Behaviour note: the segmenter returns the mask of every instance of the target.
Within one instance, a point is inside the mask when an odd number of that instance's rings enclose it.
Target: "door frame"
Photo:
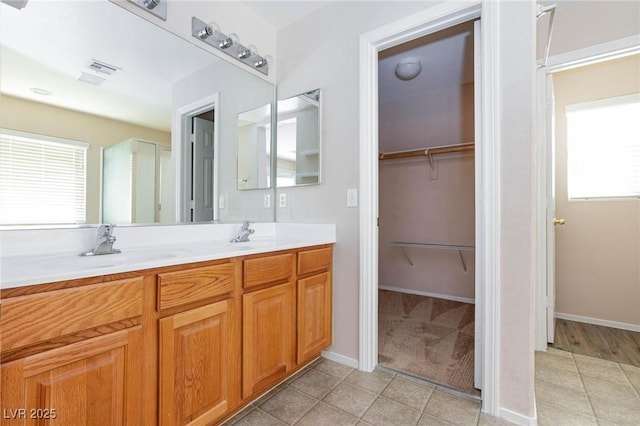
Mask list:
[[[548,58],[547,66],[538,69],[536,94],[537,98],[537,171],[537,204],[538,208],[536,212],[536,251],[538,262],[536,270],[535,347],[536,351],[546,351],[548,339],[548,309],[555,310],[555,285],[549,285],[547,277],[555,274],[553,262],[548,262],[548,256],[553,256],[555,251],[552,240],[547,236],[549,221],[555,208],[550,202],[552,194],[548,185],[550,174],[555,165],[550,161],[553,144],[552,138],[546,137],[551,131],[552,121],[549,116],[549,103],[553,94],[549,88],[549,82],[554,73],[640,53],[640,41],[636,35],[561,54]]]
[[[479,126],[481,141],[476,146],[476,310],[480,311],[477,316],[476,333],[481,332],[481,378],[483,411],[495,416],[499,414],[499,336],[500,240],[499,236],[500,152],[499,126],[500,120],[497,90],[499,86],[493,71],[498,68],[497,8],[493,2],[477,1],[471,3],[445,2],[360,36],[360,170],[359,174],[360,198],[360,225],[359,370],[372,371],[377,364],[378,348],[378,295],[378,232],[377,225],[379,192],[378,185],[378,83],[377,68],[379,51],[472,19],[481,17],[481,79],[478,83],[482,94]]]
[[[218,162],[219,154],[219,92],[210,95],[178,108],[174,110],[172,132],[172,150],[174,154],[173,163],[174,168],[175,208],[176,222],[187,222],[189,215],[191,167],[189,162],[191,141],[191,118],[211,109],[214,109],[214,184],[213,188],[214,210],[214,221],[218,219],[219,180],[218,175],[219,166]]]

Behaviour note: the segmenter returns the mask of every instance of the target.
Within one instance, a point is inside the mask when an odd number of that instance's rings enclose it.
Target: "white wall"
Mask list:
[[[550,50],[550,56],[568,52],[608,41],[619,39],[640,34],[640,2],[625,0],[620,1],[606,0],[595,1],[591,0],[576,1],[572,0],[559,0],[555,21]],[[546,27],[541,31],[546,41]]]

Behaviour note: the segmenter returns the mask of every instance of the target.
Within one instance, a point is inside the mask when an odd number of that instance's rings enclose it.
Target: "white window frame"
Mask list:
[[[84,142],[42,135],[31,133],[6,129],[0,129],[0,138],[10,140],[38,143],[43,146],[50,145],[64,146],[70,148],[81,149],[84,156],[84,166],[81,172],[82,187],[76,192],[81,192],[82,196],[82,201],[77,203],[77,208],[81,209],[81,213],[77,214],[75,218],[70,217],[64,220],[60,218],[51,218],[49,210],[46,205],[36,207],[43,213],[39,218],[37,215],[25,215],[26,220],[13,220],[6,219],[0,216],[0,224],[5,225],[45,225],[56,224],[54,225],[86,223],[86,199],[87,177],[87,152],[90,145]],[[11,219],[16,215],[10,215]],[[80,179],[80,176],[75,177]]]

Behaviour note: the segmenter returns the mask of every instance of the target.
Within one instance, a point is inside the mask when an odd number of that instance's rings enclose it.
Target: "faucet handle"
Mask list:
[[[117,225],[111,224],[104,224],[99,226],[97,230],[98,238],[108,237],[112,237],[113,228]]]
[[[251,223],[250,221],[244,221],[242,224],[241,231],[248,231]]]

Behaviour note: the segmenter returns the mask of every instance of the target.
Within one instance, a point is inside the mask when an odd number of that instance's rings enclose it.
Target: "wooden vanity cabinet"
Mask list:
[[[244,261],[243,285],[244,293],[242,297],[243,313],[242,342],[243,347],[242,362],[242,398],[247,399],[275,385],[287,375],[295,366],[295,255],[292,251],[286,253],[248,257]]]
[[[41,424],[52,422],[59,425],[111,424],[116,425],[140,425],[147,414],[143,402],[144,337],[141,324],[145,276],[108,282],[21,295],[2,299],[0,326],[2,341],[1,389],[0,396],[3,415],[2,423],[6,425]]]
[[[238,403],[240,374],[239,351],[239,319],[235,296],[236,289],[237,263],[233,260],[215,265],[158,274],[159,309],[161,318],[159,322],[159,405],[159,424],[168,426],[192,424],[211,424],[236,407]]]
[[[206,425],[219,423],[319,355],[331,342],[331,273],[332,247],[327,245],[109,275],[9,289],[0,291],[0,408],[3,425],[41,424],[49,420],[60,425]]]
[[[319,356],[322,350],[330,346],[332,339],[332,253],[332,246],[309,250],[303,250],[297,253],[297,364],[304,364]]]

